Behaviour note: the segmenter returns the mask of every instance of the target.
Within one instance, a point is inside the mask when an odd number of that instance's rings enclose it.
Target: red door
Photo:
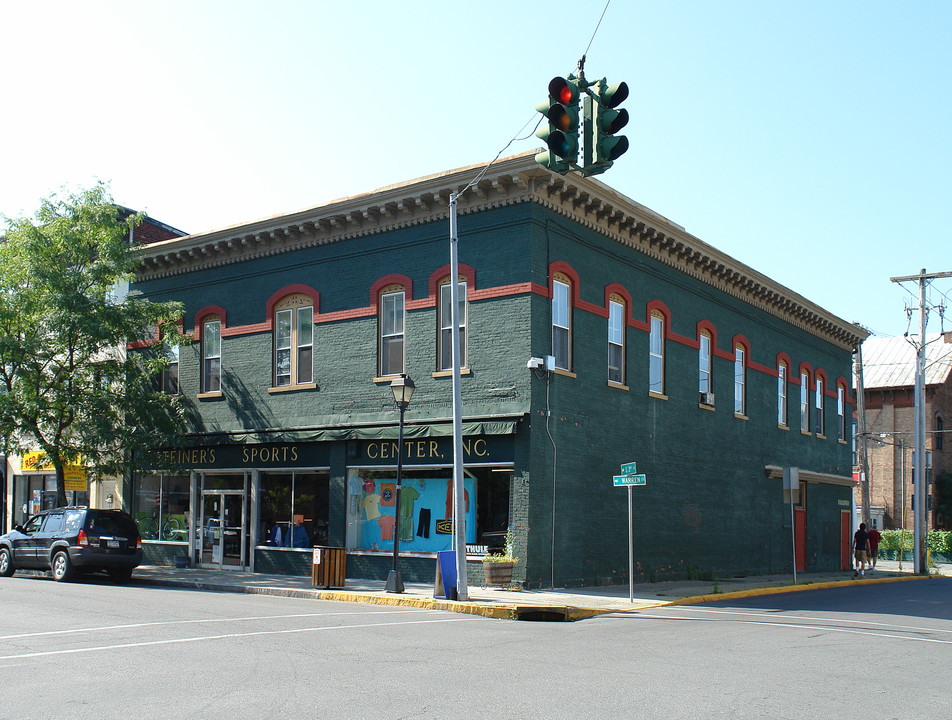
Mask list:
[[[850,511],[841,511],[841,570],[847,570],[852,569],[853,565],[851,555],[851,531]]]
[[[795,509],[795,566],[797,571],[805,571],[807,554],[806,545],[806,513],[805,509]]]

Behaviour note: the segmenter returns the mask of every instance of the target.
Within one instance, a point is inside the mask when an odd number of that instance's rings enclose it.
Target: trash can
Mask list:
[[[324,547],[314,547],[312,558],[312,586],[329,588],[334,587],[344,587],[346,571],[346,552],[344,548]]]

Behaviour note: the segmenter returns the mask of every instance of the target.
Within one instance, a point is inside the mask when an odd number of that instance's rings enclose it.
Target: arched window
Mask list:
[[[438,351],[438,370],[452,370],[453,365],[452,350],[452,288],[449,275],[439,284],[439,328]],[[457,315],[459,331],[460,357],[460,369],[468,367],[467,348],[467,283],[465,277],[461,275],[458,282],[458,308]]]
[[[935,419],[935,437],[933,445],[936,451],[943,451],[943,443],[944,423],[943,418],[938,414]]]
[[[746,416],[746,349],[742,343],[735,343],[734,378],[734,411],[735,415]]]
[[[810,375],[808,370],[801,368],[800,375],[800,398],[801,420],[801,432],[806,433],[810,433],[810,404],[809,400],[810,382]]]
[[[310,384],[313,380],[313,328],[314,310],[312,298],[304,294],[296,293],[285,298],[275,305],[274,330],[274,387],[291,387]]]
[[[699,400],[700,404],[712,406],[714,398],[712,380],[712,339],[710,331],[706,330],[702,330],[699,336],[698,367],[698,380]]]
[[[777,396],[778,426],[786,428],[788,424],[787,405],[788,401],[787,388],[787,381],[789,370],[787,363],[782,360],[778,364],[777,373],[778,377]]]
[[[555,367],[562,370],[571,371],[572,329],[571,319],[572,315],[572,307],[571,302],[572,292],[571,279],[563,273],[556,273],[553,277],[552,300],[552,353],[555,359]]]
[[[819,436],[825,435],[824,402],[824,394],[825,383],[823,377],[817,372],[815,383],[816,434]]]
[[[664,377],[665,373],[665,319],[661,311],[652,311],[650,317],[649,344],[649,392],[663,396],[665,389]]]
[[[608,339],[608,382],[621,385],[625,385],[625,319],[627,315],[625,301],[618,293],[612,293],[609,298]]]
[[[380,291],[379,300],[379,372],[381,376],[399,375],[404,372],[405,318],[405,290],[403,286],[394,284],[386,286]]]
[[[201,389],[202,393],[216,393],[221,391],[221,318],[217,315],[207,315],[203,318],[202,329],[202,364]]]
[[[838,383],[837,388],[837,428],[838,440],[845,443],[846,439],[846,391],[844,386]]]

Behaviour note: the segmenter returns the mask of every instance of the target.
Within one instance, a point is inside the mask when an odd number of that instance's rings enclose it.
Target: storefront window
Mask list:
[[[186,542],[188,538],[189,506],[189,477],[161,474],[142,475],[137,485],[134,496],[133,513],[143,540]]]
[[[259,499],[259,545],[292,548],[308,548],[328,545],[329,491],[329,473],[325,471],[313,471],[295,472],[262,472],[260,478]]]
[[[57,482],[55,474],[29,474],[13,476],[13,524],[21,524],[37,512],[57,507]],[[89,491],[66,491],[66,505],[80,506],[89,504]]]
[[[396,507],[396,470],[364,469],[353,468],[348,473],[347,548],[375,551],[393,550],[394,533],[399,533],[401,551],[435,552],[452,549],[454,504],[451,469],[420,470],[416,469],[405,470],[401,482],[400,507]],[[474,476],[468,475],[464,478],[464,505],[467,546],[482,542],[483,533],[493,530],[505,532],[509,524],[509,473],[480,468]]]

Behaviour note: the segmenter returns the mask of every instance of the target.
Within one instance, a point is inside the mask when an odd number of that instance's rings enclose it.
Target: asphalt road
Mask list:
[[[60,585],[42,577],[0,578],[0,718],[441,718],[776,718],[899,719],[948,718],[952,713],[948,668],[952,652],[952,578],[835,588],[692,606],[673,606],[567,623],[510,622],[429,610],[151,587],[117,587],[104,580]]]

